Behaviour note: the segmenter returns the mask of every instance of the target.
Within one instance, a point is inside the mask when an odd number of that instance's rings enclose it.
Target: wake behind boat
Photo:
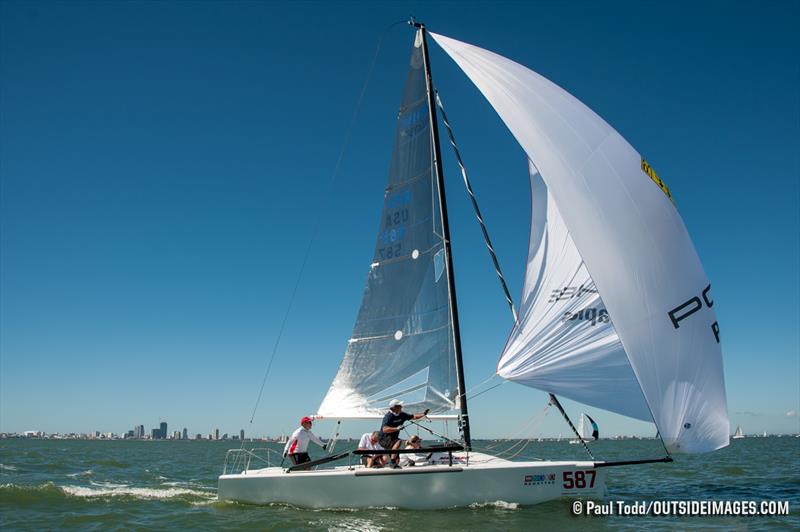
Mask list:
[[[415,411],[431,410],[433,420],[458,422],[460,440],[413,451],[431,456],[420,464],[400,469],[368,469],[360,464],[361,451],[341,452],[307,464],[254,468],[257,453],[243,449],[231,451],[219,481],[219,499],[255,503],[284,502],[313,508],[386,506],[410,508],[441,508],[497,501],[530,505],[564,496],[602,497],[607,466],[672,461],[671,452],[707,452],[728,445],[729,431],[717,324],[708,281],[668,188],[651,167],[616,131],[574,97],[529,69],[486,50],[436,34],[430,34],[483,93],[527,153],[533,203],[527,268],[519,314],[515,310],[457,148],[455,154],[515,323],[498,365],[499,376],[546,391],[592,460],[515,462],[473,451],[462,360],[456,290],[439,138],[438,105],[453,148],[456,142],[431,77],[425,25],[413,22],[416,32],[400,110],[377,240],[359,313],[341,365],[315,417],[330,420],[381,419],[390,400],[400,400]],[[603,409],[656,423],[667,454],[662,458],[614,462],[595,460],[581,432],[572,425],[555,394]]]

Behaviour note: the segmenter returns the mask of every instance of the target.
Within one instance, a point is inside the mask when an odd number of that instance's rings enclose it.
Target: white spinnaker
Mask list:
[[[530,162],[531,194],[531,228],[528,258],[522,296],[519,306],[519,323],[513,330],[498,363],[497,373],[504,378],[553,393],[590,405],[651,422],[651,415],[608,312],[565,225],[558,208],[534,165]]]
[[[563,89],[527,68],[492,52],[443,36],[431,33],[435,40],[479,88],[539,170],[559,208],[565,224],[607,308],[661,436],[670,452],[706,452],[726,446],[730,438],[717,323],[708,280],[683,222],[671,201],[645,172],[642,156],[600,117]]]

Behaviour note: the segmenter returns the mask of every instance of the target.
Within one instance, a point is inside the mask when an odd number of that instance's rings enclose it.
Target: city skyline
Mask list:
[[[199,440],[203,439],[214,440],[245,440],[245,429],[240,429],[237,433],[230,436],[227,432],[221,433],[219,428],[215,428],[207,433],[195,433],[191,437],[187,426],[180,430],[175,430],[170,434],[168,430],[168,422],[161,420],[158,427],[152,428],[148,434],[144,425],[135,425],[133,429],[119,432],[94,430],[86,432],[79,431],[51,432],[44,430],[27,430],[19,432],[0,432],[0,436],[16,435],[31,436],[74,436],[83,439],[119,439],[142,440]]]

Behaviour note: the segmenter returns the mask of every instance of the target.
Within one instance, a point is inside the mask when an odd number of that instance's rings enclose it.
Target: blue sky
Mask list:
[[[670,187],[713,284],[721,331],[730,416],[748,432],[797,432],[800,403],[798,174],[800,166],[800,46],[797,2],[618,3],[223,3],[203,2],[45,3],[4,1],[0,11],[0,431],[121,431],[166,419],[174,429],[275,434],[291,430],[300,416],[314,412],[336,371],[355,318],[377,228],[397,109],[413,33],[401,25],[387,33],[334,186],[327,187],[379,38],[386,27],[413,14],[438,32],[491,49],[530,67],[569,90],[607,120],[644,155]],[[433,74],[447,108],[513,294],[520,292],[527,241],[529,204],[525,155],[479,93],[436,45],[431,45]],[[511,322],[451,154],[444,154],[468,388],[491,376]],[[544,393],[508,383],[472,401],[473,433],[479,437],[511,436],[545,405]],[[247,422],[302,256],[318,218],[320,229],[253,426]],[[652,426],[565,402],[572,415],[587,410],[607,433],[654,434]],[[568,432],[562,421],[552,412],[538,431],[545,436]]]

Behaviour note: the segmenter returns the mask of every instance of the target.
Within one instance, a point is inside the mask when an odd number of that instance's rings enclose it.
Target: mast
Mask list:
[[[429,115],[432,135],[434,156],[434,163],[440,208],[447,278],[454,346],[458,390],[457,401],[460,407],[461,415],[461,428],[464,439],[464,445],[467,450],[471,450],[471,440],[463,366],[460,332],[450,238],[439,138],[435,99],[430,66],[425,25],[412,20],[409,22],[421,32]]]

